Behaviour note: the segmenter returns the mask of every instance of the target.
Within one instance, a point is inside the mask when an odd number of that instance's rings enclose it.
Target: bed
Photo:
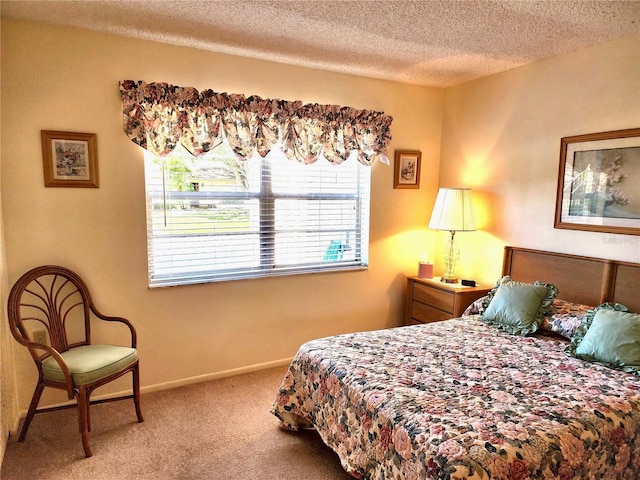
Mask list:
[[[640,305],[640,264],[511,247],[505,247],[503,274],[517,287],[538,281],[556,286],[557,294],[536,331],[516,335],[487,322],[485,316],[498,297],[497,284],[492,297],[475,302],[461,318],[435,323],[340,335],[311,341],[301,346],[287,371],[272,408],[283,429],[315,428],[325,443],[337,453],[344,469],[355,478],[370,479],[630,479],[640,478],[640,377],[634,367],[612,366],[598,358],[577,357],[566,352],[579,336],[586,343],[585,317],[594,331],[599,317],[636,321]],[[591,308],[605,303],[601,313]]]

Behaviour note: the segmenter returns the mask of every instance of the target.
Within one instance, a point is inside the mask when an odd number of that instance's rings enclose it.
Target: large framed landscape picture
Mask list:
[[[554,228],[559,228],[636,235],[640,235],[640,128],[581,135],[561,138],[561,144],[555,219]]]

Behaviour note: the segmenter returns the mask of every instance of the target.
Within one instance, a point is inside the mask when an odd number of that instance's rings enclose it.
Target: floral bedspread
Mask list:
[[[311,341],[301,346],[284,379],[272,408],[285,430],[312,426],[338,455],[344,468],[354,477],[366,479],[494,479],[514,480],[537,479],[640,479],[640,377],[570,357],[563,352],[566,341],[541,335],[529,337],[513,336],[482,323],[476,315],[443,322],[337,336]]]

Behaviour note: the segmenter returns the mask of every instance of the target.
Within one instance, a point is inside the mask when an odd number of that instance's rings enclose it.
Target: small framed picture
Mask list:
[[[44,177],[45,187],[79,187],[98,188],[99,184],[96,134],[42,130],[41,135],[43,155]]]
[[[394,178],[394,188],[419,189],[420,175],[421,151],[396,150],[395,153]]]

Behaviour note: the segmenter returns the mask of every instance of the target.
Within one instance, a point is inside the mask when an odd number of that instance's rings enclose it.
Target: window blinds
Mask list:
[[[290,160],[277,148],[264,158],[257,155],[247,160],[240,160],[232,152],[228,144],[224,143],[204,157],[195,158],[179,147],[167,157],[157,157],[150,152],[145,153],[149,271],[149,286],[154,287],[289,274],[306,273],[367,267],[368,260],[370,169],[355,161],[335,165],[322,158],[309,166]]]

